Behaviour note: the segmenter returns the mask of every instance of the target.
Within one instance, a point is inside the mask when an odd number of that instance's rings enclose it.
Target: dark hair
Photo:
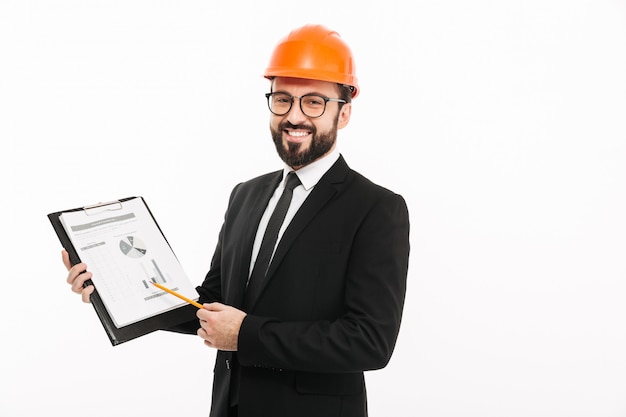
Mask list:
[[[342,84],[338,84],[339,92],[339,98],[346,101],[346,103],[351,103],[354,89],[354,87],[347,85]]]

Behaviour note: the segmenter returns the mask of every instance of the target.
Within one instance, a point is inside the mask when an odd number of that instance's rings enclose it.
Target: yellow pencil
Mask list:
[[[195,306],[200,309],[202,309],[203,305],[186,297],[159,284],[155,282],[151,281],[150,281],[152,284],[161,289]]]

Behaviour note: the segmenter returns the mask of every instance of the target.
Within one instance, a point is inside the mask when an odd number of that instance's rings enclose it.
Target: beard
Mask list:
[[[289,167],[303,167],[313,162],[323,156],[330,151],[336,142],[337,134],[337,118],[331,128],[328,132],[318,133],[316,128],[312,126],[294,125],[287,121],[280,124],[276,130],[270,127],[272,138],[279,156]],[[302,150],[303,143],[289,143],[285,146],[283,143],[283,131],[288,128],[291,129],[306,129],[311,131],[312,138],[307,149]]]

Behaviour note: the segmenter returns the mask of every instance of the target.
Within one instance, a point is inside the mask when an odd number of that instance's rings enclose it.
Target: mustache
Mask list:
[[[308,130],[315,134],[317,129],[313,126],[303,125],[301,124],[295,125],[287,121],[284,122],[280,123],[278,127],[280,131],[287,129],[292,129],[297,130],[299,129],[304,130]]]

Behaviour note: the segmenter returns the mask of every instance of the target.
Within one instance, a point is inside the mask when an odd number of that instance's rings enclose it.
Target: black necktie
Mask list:
[[[279,232],[285,217],[291,201],[294,188],[300,185],[300,180],[294,172],[290,172],[287,176],[285,188],[271,216],[260,247],[249,281],[245,296],[246,300],[246,304],[254,298],[256,298],[256,293],[260,288],[269,266],[274,250]]]

